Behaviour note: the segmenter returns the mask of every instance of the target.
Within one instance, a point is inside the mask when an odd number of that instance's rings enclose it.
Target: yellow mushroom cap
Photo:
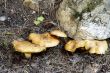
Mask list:
[[[12,43],[16,51],[24,53],[35,53],[43,51],[47,48],[46,47],[38,45],[33,44],[27,41],[22,41],[14,40]]]
[[[105,54],[106,51],[108,47],[108,45],[106,41],[90,40],[72,40],[68,42],[65,46],[65,50],[72,52],[76,52],[74,51],[78,48],[85,47],[85,50],[88,50],[90,54]]]
[[[79,48],[85,47],[85,40],[74,40],[76,42],[76,46],[74,47]]]
[[[29,38],[30,41],[31,39],[32,43],[39,45],[45,46],[45,44],[42,40],[41,34],[34,33],[30,33]]]
[[[106,41],[98,41],[96,42],[97,44],[96,54],[105,54],[106,50],[107,52],[108,46],[108,45]]]
[[[67,35],[63,32],[59,30],[54,30],[49,33],[55,36],[62,37],[67,37]]]
[[[92,48],[96,47],[96,40],[85,40],[85,46],[86,50],[90,50],[88,49]]]
[[[65,50],[72,52],[75,52],[77,48],[75,47],[76,45],[76,41],[75,40],[71,40],[68,42],[67,43],[65,46]]]
[[[58,45],[59,44],[59,40],[53,37],[48,33],[39,34],[35,33],[31,33],[29,36],[29,40],[32,40],[32,43],[41,45],[42,46],[49,47],[53,47]]]
[[[43,42],[45,42],[45,46],[48,47],[53,47],[58,45],[59,44],[59,40],[53,37],[48,33],[45,33],[41,35],[42,37]]]
[[[24,0],[23,5],[24,5],[28,7],[32,2],[32,0]]]

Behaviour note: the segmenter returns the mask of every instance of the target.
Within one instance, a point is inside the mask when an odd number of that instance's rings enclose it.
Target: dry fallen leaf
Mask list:
[[[39,5],[38,1],[30,0],[24,0],[23,5],[27,7],[29,7],[34,10],[37,11],[39,11]]]

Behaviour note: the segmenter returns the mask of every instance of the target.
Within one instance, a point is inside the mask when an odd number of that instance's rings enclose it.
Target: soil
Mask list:
[[[33,54],[32,57],[33,58],[27,59],[23,56],[25,55],[18,52],[15,52],[13,48],[11,42],[14,40],[12,39],[17,39],[22,38],[27,40],[27,37],[30,32],[34,32],[41,33],[45,32],[50,31],[55,28],[57,28],[58,25],[51,26],[47,27],[49,25],[45,25],[45,22],[37,26],[33,23],[36,17],[42,15],[39,13],[33,13],[33,10],[24,6],[23,4],[23,0],[1,0],[0,5],[0,16],[6,16],[7,19],[4,21],[0,21],[0,73],[110,73],[110,50],[108,49],[107,53],[104,55],[94,55],[96,54],[91,55],[87,53],[83,52],[79,52],[79,51],[74,53],[70,53],[64,50],[64,45],[68,39],[64,40],[66,39],[61,38],[62,41],[61,42],[58,46],[52,48],[48,48],[48,50],[44,52],[37,54]],[[44,15],[44,16],[46,19],[45,20],[53,21],[54,23],[58,24],[54,18],[50,15]],[[110,43],[109,40],[108,38],[108,43]]]

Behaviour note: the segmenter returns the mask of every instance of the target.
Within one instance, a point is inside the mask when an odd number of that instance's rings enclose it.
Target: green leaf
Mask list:
[[[42,22],[45,18],[43,16],[39,16],[37,19],[37,20]]]
[[[38,25],[42,22],[39,21],[34,21],[34,24]]]

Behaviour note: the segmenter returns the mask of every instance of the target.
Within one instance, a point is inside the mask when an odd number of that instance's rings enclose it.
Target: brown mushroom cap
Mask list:
[[[67,35],[63,32],[59,30],[54,30],[50,32],[50,34],[55,36],[62,37],[67,37]]]
[[[42,51],[46,50],[46,47],[38,45],[33,44],[27,41],[22,41],[14,40],[12,43],[16,51],[18,51],[24,53],[33,53],[42,52]]]
[[[41,45],[42,46],[49,47],[53,47],[58,45],[59,44],[59,40],[53,37],[48,33],[39,34],[35,33],[31,33],[29,36],[29,40],[32,40],[32,43]]]

